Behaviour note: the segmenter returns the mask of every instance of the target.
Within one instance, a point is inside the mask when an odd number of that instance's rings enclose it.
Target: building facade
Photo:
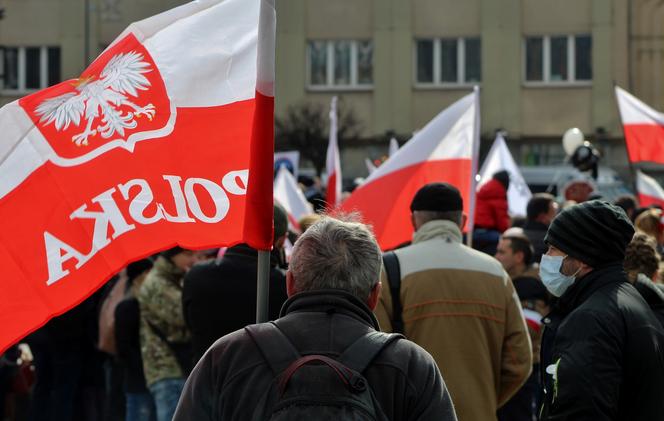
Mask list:
[[[664,110],[664,2],[657,0],[387,0],[278,0],[276,114],[280,118],[289,107],[307,101],[328,104],[332,96],[339,95],[362,124],[362,137],[382,142],[341,145],[346,176],[365,175],[364,158],[384,154],[388,143],[381,140],[394,133],[403,141],[444,108],[467,93],[476,85],[480,86],[483,151],[492,142],[496,130],[505,130],[516,160],[529,165],[561,163],[563,156],[560,138],[569,127],[578,127],[603,150],[603,163],[627,173],[627,163],[613,87],[617,83],[658,110]],[[58,81],[75,76],[130,23],[185,2],[181,0],[0,0],[4,14],[0,24],[0,67],[3,75],[0,84],[0,102],[4,103]]]

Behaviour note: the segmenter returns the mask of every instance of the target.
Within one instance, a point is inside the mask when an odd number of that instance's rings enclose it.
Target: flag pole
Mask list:
[[[268,314],[269,296],[269,283],[270,261],[270,251],[259,250],[258,253],[257,278],[257,295],[256,318],[256,322],[259,323],[267,322],[269,318]]]
[[[477,107],[475,115],[471,167],[471,188],[469,200],[470,200],[469,208],[467,237],[466,240],[468,247],[472,247],[472,240],[474,228],[474,219],[476,200],[476,189],[477,183],[476,178],[478,170],[479,151],[480,141],[480,132],[479,86],[475,85],[473,89],[475,97],[475,106]]]

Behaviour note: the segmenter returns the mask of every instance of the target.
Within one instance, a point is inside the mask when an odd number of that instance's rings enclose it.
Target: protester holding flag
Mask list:
[[[141,319],[140,329],[142,358],[147,386],[152,394],[155,402],[157,421],[170,421],[174,412],[186,378],[193,365],[189,330],[185,325],[181,303],[183,276],[196,263],[194,251],[175,247],[161,253],[145,280],[138,295]]]
[[[496,247],[501,233],[508,229],[510,225],[510,218],[508,212],[508,203],[507,192],[510,182],[509,172],[504,169],[493,174],[492,179],[481,187],[477,193],[477,199],[475,213],[475,227],[473,233],[473,247],[490,255],[494,255],[496,251]]]

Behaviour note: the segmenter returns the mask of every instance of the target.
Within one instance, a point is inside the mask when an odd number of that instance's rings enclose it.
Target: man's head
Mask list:
[[[625,250],[634,235],[634,228],[630,220],[621,208],[602,201],[589,201],[581,204],[572,206],[562,211],[552,222],[545,238],[545,243],[549,244],[548,256],[565,256],[560,272],[565,275],[571,275],[575,273],[578,277],[582,276],[596,268],[612,263],[622,263],[625,255]]]
[[[502,235],[499,241],[495,257],[502,265],[505,270],[512,276],[522,272],[531,263],[533,254],[533,248],[528,238],[522,234]]]
[[[330,217],[324,216],[300,236],[294,246],[287,276],[287,287],[289,296],[300,292],[329,289],[343,290],[352,294],[373,309],[376,305],[380,291],[381,252],[371,231],[366,225],[356,222],[344,221]]]
[[[185,272],[189,270],[192,266],[198,262],[198,258],[196,254],[193,250],[184,249],[178,246],[169,249],[164,251],[159,254],[168,260],[177,268]]]
[[[463,215],[463,199],[458,189],[450,184],[446,183],[430,183],[419,189],[412,200],[410,208],[411,212],[411,220],[416,231],[425,223],[434,220],[450,220],[462,228],[465,223],[465,215]]]
[[[636,233],[627,247],[624,262],[624,268],[630,281],[634,283],[639,273],[642,273],[656,283],[659,273],[660,258],[656,250],[657,244],[651,237],[643,233]]]
[[[278,250],[282,249],[287,235],[288,227],[288,217],[286,212],[282,206],[276,203],[275,202],[273,211],[274,225],[274,235],[273,244],[274,248]]]
[[[622,208],[630,219],[634,222],[636,209],[638,208],[638,203],[633,195],[624,195],[617,198],[614,203],[617,206]]]
[[[553,195],[546,193],[537,193],[529,200],[527,207],[527,219],[530,221],[536,221],[548,226],[555,217],[558,211],[558,206]]]

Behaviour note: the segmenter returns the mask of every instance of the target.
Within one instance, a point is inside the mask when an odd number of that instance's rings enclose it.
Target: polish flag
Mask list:
[[[300,229],[298,222],[299,219],[307,215],[314,213],[312,206],[306,199],[303,193],[299,187],[294,177],[283,165],[279,170],[275,179],[274,186],[274,199],[284,207],[288,215],[290,227],[294,231],[299,231]]]
[[[391,157],[367,178],[364,184],[357,188],[342,205],[342,210],[349,212],[356,211],[361,213],[365,221],[373,226],[374,232],[381,248],[387,250],[411,240],[413,231],[410,215],[410,204],[417,190],[429,182],[447,182],[457,187],[463,195],[464,203],[464,213],[469,216],[469,228],[472,229],[472,218],[474,213],[475,189],[474,175],[477,171],[477,158],[479,143],[479,92],[476,87],[474,92],[462,98],[444,110],[419,131]]]
[[[645,174],[638,169],[636,172],[636,187],[639,201],[641,206],[646,207],[653,205],[658,205],[664,207],[664,190],[655,179]]]
[[[399,148],[399,146],[398,142],[396,138],[392,137],[390,140],[388,154],[389,158],[390,157],[394,155],[398,152]]]
[[[4,269],[0,284],[0,351],[56,316],[77,305],[131,261],[177,245],[187,248],[206,248],[245,242],[260,250],[270,250],[272,239],[273,116],[275,12],[273,0],[198,0],[131,25],[76,79],[69,80],[11,103],[0,109],[0,200],[0,266]]]
[[[480,181],[476,189],[478,189],[492,178],[493,174],[502,170],[508,171],[510,178],[510,182],[507,195],[509,210],[509,215],[515,215],[526,216],[526,208],[532,194],[519,169],[506,144],[504,137],[499,132],[487,156],[484,161],[480,170]]]
[[[330,116],[329,141],[326,159],[326,169],[328,176],[326,194],[326,201],[330,209],[334,209],[341,199],[342,187],[342,181],[340,163],[340,158],[337,135],[337,98],[335,95],[331,101],[329,118]]]
[[[626,91],[616,86],[615,90],[623,127],[629,159],[631,163],[647,161],[664,164],[664,114],[653,109]]]

